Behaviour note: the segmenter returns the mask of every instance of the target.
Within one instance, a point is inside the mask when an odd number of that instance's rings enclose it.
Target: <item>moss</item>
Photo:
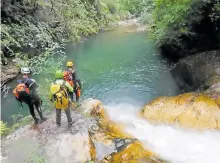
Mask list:
[[[7,124],[2,121],[0,121],[0,131],[1,137],[7,135],[9,131],[9,127],[8,129]]]

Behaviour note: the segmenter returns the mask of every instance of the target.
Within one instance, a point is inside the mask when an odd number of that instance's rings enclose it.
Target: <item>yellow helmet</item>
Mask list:
[[[72,67],[73,66],[73,62],[69,61],[67,63],[67,67]]]

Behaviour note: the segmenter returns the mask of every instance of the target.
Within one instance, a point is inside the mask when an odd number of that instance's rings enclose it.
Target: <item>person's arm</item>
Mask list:
[[[75,69],[72,73],[72,78],[74,82],[76,79],[76,72]]]
[[[37,82],[33,79],[30,79],[29,87],[31,91],[33,94],[37,94],[37,90],[38,86]]]
[[[65,82],[65,86],[66,86],[69,92],[73,92],[73,88],[71,86],[68,82]]]
[[[53,95],[50,91],[49,96],[49,100],[52,101],[53,101]]]
[[[49,91],[49,99],[51,102],[55,99],[53,99],[53,93],[52,95],[51,91]],[[51,85],[54,83],[51,83],[50,88],[51,86]]]
[[[18,102],[18,103],[21,109],[22,108],[23,108],[22,100],[16,97],[15,97]]]

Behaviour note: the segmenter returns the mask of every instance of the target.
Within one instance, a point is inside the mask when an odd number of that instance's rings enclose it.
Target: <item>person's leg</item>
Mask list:
[[[73,122],[71,116],[70,108],[69,106],[66,110],[65,108],[66,117],[67,115],[68,126],[71,126]]]
[[[76,82],[78,83],[79,87],[80,90],[82,87],[80,79],[77,79]]]
[[[61,124],[61,109],[56,109],[56,123],[59,127]]]
[[[71,100],[72,103],[74,101],[73,96],[73,92],[70,92],[68,93]]]
[[[34,120],[35,124],[38,124],[38,120],[39,122],[38,117],[37,119],[34,111],[34,104],[30,103],[28,103],[28,105],[30,113]]]
[[[31,103],[33,103],[33,105],[37,111],[42,121],[45,121],[47,119],[43,117],[42,108],[41,110],[42,102],[42,101],[37,94],[33,94],[35,95],[31,96]]]
[[[74,91],[75,91],[76,98],[76,102],[78,102],[80,97],[81,85],[81,83],[79,79],[77,79],[76,82],[76,87]]]
[[[79,96],[80,97],[78,93],[79,90],[74,90],[74,91],[76,98],[76,102],[80,101],[79,100]]]
[[[43,116],[42,111],[40,105],[41,107],[41,105],[40,101],[36,101],[34,104],[35,107],[41,119],[43,119]]]
[[[41,119],[41,120],[45,120],[47,119],[43,117],[41,106],[41,100],[37,100],[34,105]]]

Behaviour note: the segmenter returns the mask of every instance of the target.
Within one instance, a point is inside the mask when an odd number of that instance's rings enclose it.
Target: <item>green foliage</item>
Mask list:
[[[122,9],[126,11],[128,11],[132,14],[138,16],[140,16],[143,11],[150,12],[154,6],[152,5],[154,5],[153,0],[120,0],[120,4]]]
[[[0,131],[1,137],[6,135],[6,133],[7,135],[9,131],[9,127],[8,129],[7,124],[2,121],[0,121]]]
[[[15,56],[18,66],[28,65],[34,61],[38,62],[40,60],[35,60],[39,54],[44,53],[50,54],[54,49],[55,45],[69,41],[80,41],[84,36],[88,36],[94,33],[96,33],[108,24],[108,16],[117,11],[118,6],[111,2],[115,0],[109,0],[107,4],[98,1],[86,0],[52,0],[48,1],[38,0],[33,1],[31,0],[25,0],[25,2],[15,6],[8,0],[4,5],[3,12],[8,13],[10,10],[10,15],[7,17],[3,17],[2,21],[1,40],[1,49],[3,53],[2,58],[11,56]],[[30,13],[26,11],[30,9]],[[35,59],[30,60],[30,58],[35,58]]]
[[[215,5],[214,3],[214,7],[212,9],[212,13],[210,15],[211,20],[214,22],[216,21],[217,22],[220,18],[220,2],[218,1]]]
[[[170,1],[162,0],[160,1],[155,1],[155,9],[153,12],[154,24],[155,22],[154,34],[157,41],[157,45],[159,46],[163,44],[169,40],[174,40],[171,38],[177,38],[177,36],[181,33],[187,33],[188,31],[186,20],[184,19],[187,13],[191,10],[192,10],[191,5],[193,2],[193,0],[186,0],[182,1],[174,0]],[[181,27],[181,28],[178,27],[182,26]],[[168,38],[170,37],[171,39]]]
[[[56,1],[55,5],[60,11],[60,16],[61,14],[63,20],[66,24],[67,30],[72,41],[78,41],[80,40],[82,36],[87,36],[98,32],[102,26],[102,23],[104,26],[105,22],[105,21],[103,17],[99,15],[99,14],[96,8],[88,2],[87,1],[75,0],[76,1],[68,0],[61,0],[60,2]]]
[[[209,12],[209,15],[214,24],[218,19],[219,21],[220,7],[220,3],[219,1],[211,0],[204,1],[194,0],[171,0],[173,1],[163,0],[159,1],[155,0],[155,8],[152,13],[153,14],[154,26],[153,30],[152,30],[154,38],[156,38],[156,44],[160,47],[164,45],[165,44],[170,44],[175,42],[175,45],[178,47],[184,48],[182,43],[181,36],[185,37],[190,38],[194,37],[195,33],[192,27],[193,24],[201,21],[204,17],[207,11],[208,12]],[[210,8],[206,11],[205,12],[206,8]]]
[[[139,15],[143,9],[144,7],[142,1],[138,0],[121,0],[121,4],[123,7],[123,9],[128,11],[132,14]]]
[[[29,125],[31,121],[33,121],[32,117],[30,116],[26,116],[20,119],[14,124],[9,128],[9,130],[8,134],[13,132],[21,127],[27,125],[28,123]],[[12,116],[17,116],[15,115],[14,115]]]
[[[140,19],[139,20],[141,24],[146,24],[151,25],[155,22],[154,21],[152,14],[152,13],[146,11],[148,10],[144,10],[141,14]]]

